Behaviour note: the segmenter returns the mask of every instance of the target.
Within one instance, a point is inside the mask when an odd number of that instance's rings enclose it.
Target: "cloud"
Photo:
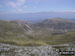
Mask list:
[[[16,3],[11,1],[11,2],[8,3],[10,7],[11,6],[12,8],[16,8],[17,7]]]
[[[26,0],[18,0],[14,1],[12,0],[8,2],[8,4],[11,8],[15,8],[16,9],[12,11],[22,12],[23,8],[22,10],[23,5],[25,8],[28,6],[24,5],[26,2]]]
[[[35,8],[37,7],[37,3],[41,0],[8,0],[6,4],[9,8],[11,8],[10,12],[25,12],[25,8],[30,8],[28,7],[32,8],[30,7]],[[36,5],[30,5],[31,2],[31,4],[34,3]],[[26,5],[27,2],[29,5]]]
[[[15,2],[12,0],[13,1],[9,1],[8,5],[9,3],[9,7],[10,6],[13,8],[25,6],[27,7],[28,6],[24,4],[27,2],[32,3],[35,3],[35,5],[39,3],[40,0],[16,0]]]
[[[75,12],[75,10],[66,10],[66,12]]]
[[[20,6],[25,4],[26,0],[17,0],[17,5],[21,5]]]
[[[72,10],[72,12],[75,12],[75,10]]]
[[[13,8],[20,7],[24,5],[26,1],[27,0],[16,0],[16,2],[10,1],[9,0],[8,5],[12,7]]]

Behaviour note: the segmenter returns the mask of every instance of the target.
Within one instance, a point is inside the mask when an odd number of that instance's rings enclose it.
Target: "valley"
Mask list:
[[[73,22],[73,21],[61,18],[55,18],[51,19],[47,19],[41,22],[35,23],[36,24],[31,24],[27,22],[19,20],[14,20],[10,21],[6,20],[8,21],[4,20],[0,20],[0,43],[13,44],[13,45],[28,46],[34,46],[49,45],[53,45],[60,44],[71,43],[75,42],[75,22]]]

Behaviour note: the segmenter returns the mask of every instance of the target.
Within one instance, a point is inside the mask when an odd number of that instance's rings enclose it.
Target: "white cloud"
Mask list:
[[[67,10],[64,12],[75,12],[75,10]]]
[[[27,0],[17,0],[17,5],[24,5],[26,1]]]
[[[72,10],[72,12],[75,12],[75,10]]]
[[[9,2],[8,5],[14,8],[18,7],[17,6],[15,2]]]
[[[9,0],[8,5],[14,8],[23,6],[25,4],[26,0],[17,0],[16,2],[10,1]]]
[[[13,1],[9,1],[8,4],[10,7],[15,8],[15,12],[22,12],[22,8],[20,7],[24,6],[26,8],[28,6],[24,5],[26,1],[27,0],[16,0],[15,2]]]
[[[30,6],[26,5],[25,6],[26,2],[33,3],[31,2],[35,3],[35,5],[30,7],[35,8],[36,8],[36,4],[40,1],[38,0],[18,0],[12,1],[14,0],[9,0],[8,2],[8,6],[10,6],[10,7],[15,9],[14,11],[12,8],[12,11],[17,12],[24,12],[24,10],[22,9],[27,8]],[[29,5],[30,5],[30,4],[29,3]]]

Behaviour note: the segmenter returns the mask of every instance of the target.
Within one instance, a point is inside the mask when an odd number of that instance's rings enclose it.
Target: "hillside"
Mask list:
[[[27,34],[31,35],[29,34],[33,31],[32,30],[29,26],[29,24],[25,22],[20,20],[10,21],[0,20],[0,42],[7,43],[13,43],[11,44],[21,43],[21,41],[25,42],[23,41],[28,41],[29,39],[27,36]]]
[[[75,22],[71,21],[72,20],[68,20],[61,18],[54,18],[52,19],[48,19],[41,22],[39,22],[35,24],[30,24],[26,22],[20,20],[8,21],[4,20],[0,20],[0,43],[7,43],[17,45],[34,46],[33,45],[37,46],[38,45],[50,45],[59,44],[70,43],[75,41]]]
[[[39,23],[33,25],[33,28],[37,28],[38,30],[38,28],[46,30],[57,31],[57,30],[60,31],[75,31],[75,22],[73,22],[73,21],[61,18],[54,18],[52,19],[47,19]]]

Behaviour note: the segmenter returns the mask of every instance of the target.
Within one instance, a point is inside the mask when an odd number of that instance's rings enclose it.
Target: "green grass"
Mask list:
[[[46,33],[41,35],[42,34],[38,35],[34,34],[34,36],[32,35],[26,35],[23,29],[22,30],[22,26],[21,28],[18,24],[12,22],[12,23],[4,21],[0,21],[0,43],[7,43],[16,45],[27,46],[35,46],[46,45],[50,45],[61,44],[68,43],[75,42],[75,32],[69,32],[65,34],[55,35],[50,35],[52,34],[46,31]]]
[[[6,37],[4,36],[4,37],[0,37],[0,43],[9,43],[9,44],[14,44],[14,45],[21,45],[21,46],[41,46],[41,45],[55,45],[56,44],[72,43],[72,42],[75,42],[75,32],[71,32],[63,35],[53,35],[49,37],[49,36],[48,37],[47,36],[43,38],[36,39],[36,37],[34,37],[34,39],[33,38],[30,38],[30,36],[29,37],[27,36],[27,37],[25,36],[25,37],[17,37],[17,36],[6,36]],[[31,37],[32,37],[32,36]]]

